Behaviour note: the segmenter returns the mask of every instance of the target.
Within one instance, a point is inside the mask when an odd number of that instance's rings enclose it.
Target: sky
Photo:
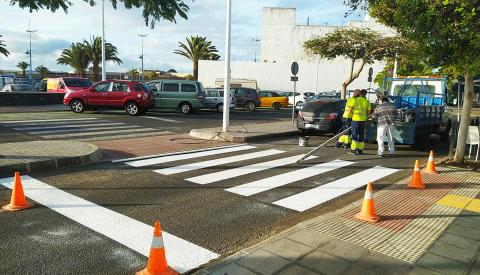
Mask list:
[[[165,70],[174,69],[179,72],[191,72],[191,62],[186,58],[172,53],[178,46],[178,42],[192,35],[206,36],[217,48],[223,57],[225,41],[225,22],[226,0],[184,0],[189,6],[188,21],[178,17],[176,24],[166,21],[157,22],[154,29],[146,26],[141,13],[141,9],[125,9],[120,2],[116,10],[106,0],[105,17],[106,40],[117,47],[119,56],[124,62],[120,65],[107,62],[107,71],[124,72],[133,68],[140,68],[141,38],[137,35],[143,33],[148,35],[144,40],[144,69],[149,70]],[[22,61],[28,62],[28,57],[25,53],[29,46],[29,35],[26,31],[30,22],[32,30],[37,30],[32,36],[32,62],[34,67],[42,65],[53,71],[73,71],[68,66],[58,65],[56,61],[63,49],[68,47],[73,42],[80,42],[85,39],[89,40],[94,35],[101,35],[101,2],[93,7],[80,0],[70,0],[74,4],[69,9],[67,15],[62,9],[54,13],[45,10],[31,13],[16,6],[9,6],[10,1],[0,0],[0,34],[11,54],[7,57],[0,56],[0,69],[8,70],[17,69],[15,65]],[[338,0],[232,0],[232,60],[253,60],[256,46],[252,39],[261,36],[262,7],[297,7],[297,24],[306,24],[308,17],[311,24],[344,25],[349,21],[358,19],[364,15],[354,14],[345,18],[346,7]],[[259,44],[256,51],[260,51]]]

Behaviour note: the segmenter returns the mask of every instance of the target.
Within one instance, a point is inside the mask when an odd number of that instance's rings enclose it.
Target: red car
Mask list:
[[[116,109],[124,109],[129,115],[133,116],[143,114],[149,109],[154,107],[154,97],[153,93],[147,85],[138,82],[118,80],[113,80],[109,81],[103,81],[87,89],[79,91],[72,91],[67,93],[64,98],[64,104],[70,106],[70,109],[75,113],[81,113],[87,109],[105,108]]]

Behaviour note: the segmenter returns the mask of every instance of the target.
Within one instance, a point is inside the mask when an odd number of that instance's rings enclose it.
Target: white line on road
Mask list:
[[[181,123],[181,121],[170,119],[163,118],[157,117],[147,116],[143,116],[143,118],[145,118],[157,120],[168,122],[175,123]]]
[[[189,171],[211,167],[231,163],[253,159],[263,157],[269,156],[277,154],[284,153],[284,151],[274,149],[262,151],[246,154],[228,157],[195,163],[177,166],[161,169],[155,170],[154,172],[166,175],[170,175]]]
[[[274,204],[287,208],[301,212],[331,200],[354,190],[365,185],[369,182],[373,182],[394,173],[399,170],[377,166],[372,168],[340,179],[306,191],[274,202]]]
[[[22,178],[25,195],[38,203],[43,205],[117,242],[143,255],[148,257],[150,250],[151,242],[153,234],[153,227],[131,218],[73,195],[37,180],[28,176],[23,176]],[[184,273],[212,260],[219,257],[220,255],[185,240],[177,237],[166,232],[163,232],[163,238],[166,250],[166,256],[168,264],[175,270],[180,273]],[[0,180],[1,184],[11,189],[13,184],[13,178],[4,178]]]
[[[102,123],[100,124],[84,124],[68,125],[64,125],[58,126],[60,125],[50,126],[46,126],[26,127],[16,127],[12,129],[23,131],[37,130],[50,129],[69,128],[79,128],[83,127],[100,126],[107,126],[122,125],[126,125],[123,123]]]
[[[219,149],[217,150],[205,151],[187,154],[176,155],[157,157],[153,158],[127,162],[125,164],[135,167],[140,167],[159,164],[176,161],[196,158],[201,157],[209,156],[226,153],[235,152],[239,151],[253,149],[257,147],[244,144],[243,146],[232,147]]]
[[[303,154],[290,157],[259,163],[227,170],[222,171],[189,178],[185,179],[188,181],[203,185],[215,182],[240,176],[258,172],[290,164],[295,163],[299,159],[303,157]],[[314,156],[307,159],[317,158]]]
[[[99,118],[76,118],[74,119],[57,119],[39,120],[25,120],[9,121],[1,122],[0,124],[9,124],[22,123],[26,123],[45,122],[50,122],[65,121],[69,121],[88,120],[95,120]]]
[[[126,133],[135,133],[142,132],[157,131],[156,129],[152,128],[140,128],[142,129],[138,129],[118,130],[106,131],[102,131],[87,133],[74,133],[70,134],[50,135],[45,135],[41,137],[46,138],[66,138],[75,137],[73,138],[86,136],[101,135],[111,134]]]
[[[76,129],[70,129],[56,130],[38,131],[28,132],[28,134],[33,134],[31,135],[40,134],[61,133],[82,132],[96,131],[103,130],[109,130],[118,129],[116,130],[122,129],[141,128],[141,126],[129,125],[127,125],[123,124],[122,126],[106,127],[95,127]],[[91,126],[95,126],[97,125],[93,125]]]
[[[305,168],[296,170],[286,173],[263,179],[245,184],[241,185],[231,188],[225,189],[226,191],[245,196],[250,196],[259,193],[282,186],[301,180],[337,169],[343,167],[353,164],[353,162],[338,160],[332,161]]]

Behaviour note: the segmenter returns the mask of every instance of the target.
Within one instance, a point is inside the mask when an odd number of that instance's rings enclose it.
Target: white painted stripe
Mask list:
[[[18,128],[23,127],[44,126],[55,126],[60,127],[64,125],[76,125],[80,124],[89,123],[89,125],[94,125],[97,123],[109,123],[113,121],[103,120],[91,120],[83,121],[77,120],[79,121],[56,122],[51,122],[31,123],[24,123],[12,124],[8,124],[9,127],[16,127]]]
[[[78,132],[84,132],[104,130],[109,130],[118,129],[116,130],[122,129],[141,128],[141,126],[127,125],[122,125],[124,126],[104,127],[94,127],[90,128],[72,129],[55,130],[39,131],[28,132],[28,134],[33,134],[31,135],[40,134],[63,133]]]
[[[146,224],[68,193],[49,185],[28,176],[23,176],[22,179],[25,195],[31,199],[77,222],[145,256],[149,255],[154,228]],[[163,238],[166,249],[166,256],[168,264],[179,273],[184,273],[212,260],[220,256],[213,252],[163,231]],[[0,179],[1,184],[11,189],[13,184],[13,178]]]
[[[373,198],[373,192],[369,191],[366,191],[364,197],[364,199],[368,200],[372,200]]]
[[[142,117],[145,118],[157,120],[168,122],[175,123],[181,123],[181,121],[170,119],[162,118],[158,117],[144,116]]]
[[[164,245],[162,236],[158,237],[153,237],[152,240],[151,248],[156,248],[156,249],[160,248],[164,248]]]
[[[415,172],[419,172],[420,170],[420,168],[416,167],[414,169]]]
[[[0,124],[7,124],[24,123],[43,122],[48,122],[65,121],[69,121],[88,120],[95,120],[99,118],[76,118],[74,119],[56,119],[38,120],[22,120],[10,121],[0,122]]]
[[[234,193],[245,196],[249,196],[285,185],[301,180],[334,170],[343,167],[353,164],[353,162],[339,160],[332,161],[305,168],[296,170],[286,173],[263,179],[224,190]]]
[[[176,161],[196,158],[215,155],[220,154],[252,149],[256,148],[255,146],[245,145],[240,146],[215,150],[199,152],[195,153],[178,155],[167,156],[157,157],[154,158],[135,161],[126,162],[125,164],[135,167],[140,167],[159,164],[171,162]]]
[[[201,149],[197,149],[193,150],[183,151],[168,153],[154,155],[150,155],[137,157],[121,159],[110,161],[113,163],[125,162],[137,160],[141,160],[150,158],[167,156],[176,155],[187,154],[196,152],[200,152],[213,150],[225,148],[228,148],[242,146],[244,145],[227,145],[229,146],[209,147]]]
[[[170,175],[189,171],[211,167],[231,163],[253,159],[261,157],[264,157],[282,153],[284,153],[284,151],[274,149],[262,151],[246,154],[228,157],[217,159],[200,162],[196,163],[183,165],[167,168],[156,170],[154,172],[166,175]]]
[[[259,163],[227,170],[222,171],[189,178],[185,179],[188,181],[203,185],[215,182],[240,176],[258,172],[294,163],[305,155],[301,154],[303,155],[298,155],[281,159]],[[312,156],[306,160],[316,158],[316,156]]]
[[[38,130],[50,129],[69,128],[79,128],[84,127],[103,126],[109,126],[122,125],[126,125],[123,123],[101,123],[99,124],[82,124],[70,125],[66,125],[58,126],[60,125],[50,126],[46,126],[26,127],[16,127],[12,129],[23,131]]]
[[[103,135],[110,134],[127,133],[131,133],[135,132],[136,133],[140,132],[157,131],[156,129],[152,128],[143,128],[139,129],[134,129],[122,130],[102,131],[86,133],[78,133],[66,134],[48,135],[41,136],[44,138],[59,138],[82,137],[86,136]]]
[[[96,141],[113,140],[117,140],[131,138],[138,138],[147,137],[158,136],[171,135],[175,133],[168,131],[160,131],[158,132],[149,132],[132,134],[116,135],[105,136],[86,138],[75,139],[73,140],[82,141]]]
[[[434,157],[433,156],[429,156],[428,161],[430,162],[434,161]]]
[[[340,179],[306,191],[274,202],[273,204],[301,212],[331,200],[366,185],[369,181],[373,182],[399,171],[399,170],[388,168],[377,166],[366,170]]]

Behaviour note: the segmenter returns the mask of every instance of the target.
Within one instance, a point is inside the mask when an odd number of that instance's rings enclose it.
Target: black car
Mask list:
[[[244,108],[248,111],[252,111],[261,104],[260,99],[258,92],[254,89],[240,87],[242,88],[231,88],[231,90],[234,96],[236,105],[238,107]]]
[[[303,107],[298,113],[296,121],[297,127],[301,135],[307,136],[310,135],[318,135],[328,133],[337,133],[340,129],[342,125],[342,116],[345,108],[346,100],[336,99],[320,99],[306,102]]]

